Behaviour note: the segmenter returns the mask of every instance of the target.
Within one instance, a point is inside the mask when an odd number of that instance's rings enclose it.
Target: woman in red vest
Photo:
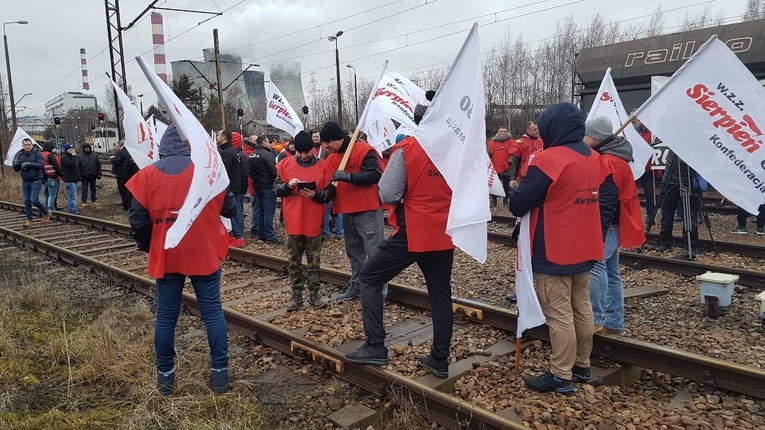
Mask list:
[[[604,193],[601,193],[599,204],[603,209],[606,205],[615,207],[613,219],[606,234],[604,258],[596,263],[590,272],[590,298],[593,309],[595,329],[612,334],[620,334],[624,332],[624,310],[623,287],[620,276],[619,255],[619,248],[634,248],[644,244],[645,238],[640,202],[633,174],[629,162],[633,161],[631,144],[622,137],[613,136],[613,123],[606,117],[597,117],[587,120],[584,142],[600,154],[609,171],[618,190],[618,195],[608,201],[604,201]]]
[[[345,355],[348,361],[361,364],[382,365],[387,364],[388,352],[384,343],[386,335],[383,323],[383,286],[413,263],[417,263],[426,281],[433,324],[433,340],[431,354],[418,358],[417,365],[427,369],[438,378],[447,378],[449,367],[449,350],[452,336],[453,316],[451,304],[451,273],[454,249],[451,238],[445,233],[452,192],[443,177],[414,137],[408,137],[396,145],[380,183],[380,197],[384,203],[394,205],[394,233],[379,246],[378,252],[368,260],[359,274],[364,330],[367,340],[359,349]],[[415,111],[415,122],[419,123],[427,107],[419,103]]]
[[[299,309],[303,303],[303,290],[306,285],[310,293],[308,303],[320,309],[326,305],[326,301],[319,294],[319,280],[321,249],[321,233],[326,204],[335,197],[335,187],[330,185],[333,171],[329,163],[316,157],[313,153],[313,140],[306,132],[300,131],[294,138],[295,155],[284,159],[276,165],[278,175],[274,184],[274,191],[277,197],[282,197],[282,210],[284,214],[289,256],[288,272],[292,286],[292,300],[287,307],[288,312]],[[309,271],[305,277],[302,266],[302,257],[305,252]]]
[[[585,123],[581,109],[570,103],[558,103],[541,114],[537,122],[541,136],[544,140],[544,149],[533,158],[526,174],[510,195],[509,209],[517,217],[531,214],[532,265],[536,292],[549,328],[552,347],[549,372],[525,379],[526,385],[533,390],[542,392],[553,391],[564,393],[573,391],[572,375],[583,381],[590,379],[590,357],[594,327],[592,308],[589,298],[589,272],[596,262],[603,259],[605,228],[610,225],[613,214],[600,212],[599,195],[604,181],[610,182],[612,196],[617,191],[600,156],[583,142]]]
[[[500,177],[506,197],[510,192],[510,181],[516,178],[511,176],[509,171],[510,167],[509,162],[511,155],[511,151],[515,144],[506,126],[501,126],[494,138],[488,143],[488,151],[494,169]],[[497,200],[497,196],[491,194],[491,207],[496,206]]]
[[[182,294],[186,276],[191,279],[202,318],[205,324],[210,352],[212,390],[216,392],[227,392],[229,383],[227,330],[220,297],[220,261],[225,260],[228,251],[229,235],[221,223],[220,216],[230,218],[236,215],[236,202],[232,193],[222,192],[207,203],[176,248],[165,249],[164,245],[167,232],[177,219],[177,209],[182,206],[192,181],[193,169],[189,150],[172,124],[161,137],[158,161],[140,170],[125,184],[133,196],[129,217],[133,237],[139,249],[149,253],[147,274],[156,279],[157,293],[157,309],[155,331],[156,364],[158,372],[158,391],[165,396],[173,394],[175,379],[175,350],[174,345],[175,329],[180,312]]]

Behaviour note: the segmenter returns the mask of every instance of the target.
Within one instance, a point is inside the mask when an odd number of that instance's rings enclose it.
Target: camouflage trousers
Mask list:
[[[302,235],[288,235],[286,242],[287,248],[289,255],[289,263],[287,269],[290,278],[292,291],[295,292],[302,292],[305,284],[310,292],[318,292],[319,288],[320,263],[321,255],[321,236],[309,237]],[[302,257],[305,252],[307,263],[307,276],[303,270]]]

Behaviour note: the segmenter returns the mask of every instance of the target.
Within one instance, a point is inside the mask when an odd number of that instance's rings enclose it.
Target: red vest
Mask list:
[[[48,159],[51,154],[53,154],[60,168],[61,165],[59,156],[51,152],[47,151],[42,151],[43,158],[44,162],[44,166],[45,174],[46,179],[60,179],[56,173],[55,169],[53,165],[49,163]]]
[[[403,200],[406,222],[408,248],[409,252],[423,252],[455,249],[450,237],[446,233],[447,221],[451,202],[452,192],[441,174],[414,137],[408,137],[399,144],[404,152],[407,180],[407,188]],[[394,234],[399,230],[395,217],[392,221],[389,214],[389,220],[395,228]]]
[[[282,198],[282,208],[284,215],[287,234],[292,236],[301,235],[309,237],[317,237],[321,232],[326,205],[317,203],[311,199],[300,196],[296,187],[289,195]],[[276,165],[277,171],[282,182],[288,183],[293,177],[305,182],[316,182],[317,190],[322,190],[329,187],[334,169],[324,160],[319,159],[317,163],[309,168],[302,167],[298,163],[296,157],[292,156],[284,159]]]
[[[601,156],[608,168],[619,191],[619,245],[628,249],[637,247],[641,245],[645,242],[645,237],[640,202],[638,192],[630,165],[624,160],[614,155],[606,154]]]
[[[381,205],[379,198],[379,190],[377,184],[362,186],[353,185],[347,182],[338,182],[336,197],[333,202],[333,214],[349,214],[367,211],[377,210]],[[344,170],[349,173],[356,173],[361,171],[363,159],[371,152],[377,156],[377,152],[367,143],[363,141],[356,141],[345,169]],[[326,159],[330,164],[334,170],[338,170],[344,154],[338,153],[330,153]]]
[[[176,220],[178,211],[186,198],[186,193],[181,190],[188,190],[191,183],[194,165],[189,166],[184,172],[178,175],[166,175],[151,164],[137,173],[125,184],[133,196],[149,213],[153,225],[151,238],[148,267],[148,275],[154,278],[161,278],[170,273],[180,273],[188,276],[197,275],[208,275],[218,270],[220,260],[225,260],[228,250],[229,236],[220,219],[220,213],[225,197],[225,191],[221,193],[206,204],[181,241],[175,248],[165,250],[164,245],[167,232]]]
[[[511,155],[511,151],[516,142],[513,140],[508,138],[505,142],[501,142],[494,140],[490,141],[488,149],[491,155],[491,162],[498,175],[509,169],[508,161]]]
[[[533,158],[531,165],[537,167],[552,180],[544,202],[544,229],[546,256],[550,262],[561,265],[569,265],[595,260],[602,260],[604,256],[604,246],[600,221],[599,200],[599,187],[609,173],[600,156],[593,150],[588,158],[562,145],[543,150]],[[531,232],[535,231],[539,213],[539,208],[532,209]]]
[[[541,137],[537,137],[536,139],[532,139],[524,134],[521,138],[517,140],[510,151],[510,155],[514,155],[520,158],[520,167],[519,165],[517,180],[520,181],[527,172],[529,167],[529,161],[531,154],[539,150],[543,149],[543,141]]]

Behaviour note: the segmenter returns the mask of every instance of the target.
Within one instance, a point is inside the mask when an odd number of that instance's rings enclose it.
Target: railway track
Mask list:
[[[402,390],[423,408],[422,413],[432,420],[449,428],[525,428],[518,424],[437,389],[439,381],[431,377],[412,379],[394,371],[344,362],[344,352],[359,342],[332,347],[305,337],[305,330],[288,330],[269,321],[285,312],[272,309],[262,315],[248,315],[227,304],[225,311],[227,320],[231,327],[250,335],[258,335],[265,344],[286,354],[315,361],[340,377],[370,392],[382,395],[392,390]],[[145,273],[145,256],[135,249],[127,234],[130,229],[125,225],[57,212],[49,225],[38,224],[26,230],[21,227],[20,205],[0,202],[0,235],[70,263],[105,272],[144,293],[150,294],[155,282],[139,273]],[[765,398],[765,371],[622,337],[596,334],[594,353],[605,355],[616,361],[637,365],[759,398]],[[517,315],[509,309],[453,297],[454,310],[463,320],[510,332],[515,332]],[[245,274],[245,267],[282,271],[287,263],[285,259],[238,249],[230,249],[230,259],[242,267],[224,269],[223,278]],[[426,290],[393,283],[390,287],[397,302],[408,305],[417,310],[426,310],[429,305]],[[344,286],[349,278],[348,272],[322,268],[321,282]],[[456,373],[461,369],[470,369],[472,363],[492,359],[487,356],[466,358],[452,365],[452,371]],[[506,354],[513,342],[503,339],[486,350]],[[533,338],[548,340],[546,328],[537,328],[527,332]],[[184,294],[184,300],[191,311],[196,311],[196,303],[192,294]],[[390,332],[404,330],[395,325]],[[257,300],[260,296],[252,295],[249,300]],[[407,334],[402,332],[400,338],[405,339]],[[143,257],[143,264],[136,264]]]

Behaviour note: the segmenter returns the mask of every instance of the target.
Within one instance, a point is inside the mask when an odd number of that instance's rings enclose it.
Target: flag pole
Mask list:
[[[516,342],[515,364],[515,371],[520,372],[521,350],[522,339],[521,337],[517,337]]]
[[[373,98],[374,92],[384,73],[387,68],[388,60],[386,60],[381,70],[369,96],[363,112],[361,118],[359,119],[354,132],[340,164],[338,170],[344,171],[347,165],[352,150],[357,140],[360,133],[360,124],[365,122],[369,106]],[[338,181],[333,181],[331,185],[337,186]]]
[[[617,136],[636,118],[635,114],[631,114],[627,119],[620,127],[620,128],[616,130],[613,134]]]

